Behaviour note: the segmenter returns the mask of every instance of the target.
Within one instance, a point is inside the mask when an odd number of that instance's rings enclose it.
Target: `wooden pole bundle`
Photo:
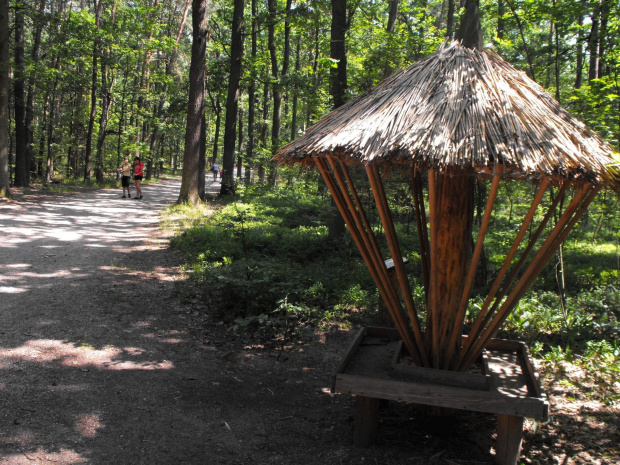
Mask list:
[[[428,172],[428,202],[430,215],[426,217],[425,202],[420,175],[415,169],[410,170],[413,202],[415,210],[426,299],[426,321],[424,326],[420,319],[403,261],[403,257],[379,167],[374,164],[366,165],[366,171],[394,265],[398,284],[396,289],[390,280],[385,261],[347,166],[333,155],[314,159],[374,280],[407,350],[417,365],[451,370],[464,371],[475,362],[522,297],[602,186],[585,185],[577,192],[572,201],[522,272],[560,202],[570,187],[569,180],[563,183],[524,248],[520,247],[549,188],[549,180],[543,179],[530,207],[467,337],[463,338],[464,321],[476,271],[504,171],[501,165],[495,167],[486,205],[472,255],[465,252],[455,257],[455,240],[460,250],[469,248],[472,211],[463,212],[471,202],[469,191],[473,177],[439,174],[432,170]],[[523,254],[514,262],[520,248]],[[455,214],[447,205],[459,212]]]

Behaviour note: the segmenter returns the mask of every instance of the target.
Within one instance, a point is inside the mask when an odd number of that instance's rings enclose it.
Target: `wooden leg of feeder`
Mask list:
[[[523,426],[524,422],[523,417],[499,414],[497,426],[496,455],[495,462],[499,465],[517,465],[520,457],[523,433]]]
[[[379,421],[379,410],[381,399],[357,395],[356,398],[356,410],[354,428],[354,445],[361,447],[367,447],[373,443],[376,437]]]

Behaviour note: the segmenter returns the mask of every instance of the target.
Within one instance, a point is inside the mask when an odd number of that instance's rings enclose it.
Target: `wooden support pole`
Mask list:
[[[382,257],[377,256],[378,250],[372,246],[372,231],[365,228],[363,220],[360,216],[359,209],[356,209],[346,187],[346,185],[337,171],[332,176],[325,160],[317,157],[315,161],[334,199],[365,262],[392,317],[404,343],[411,355],[417,363],[422,363],[419,359],[410,332],[401,314],[397,295],[390,283],[386,268]]]
[[[421,176],[416,168],[411,168],[412,190],[418,234],[421,262],[424,289],[425,291],[425,298],[428,299],[430,266],[429,263],[429,245],[428,236],[427,219],[425,210]]]
[[[476,244],[470,265],[464,289],[460,301],[454,327],[452,329],[446,360],[444,362],[444,368],[454,368],[457,364],[453,357],[455,351],[459,349],[462,336],[463,326],[470,295],[474,280],[478,262],[482,252],[484,241],[490,220],[497,193],[499,188],[499,184],[503,170],[503,166],[499,164],[496,168],[490,192],[487,201],[483,218],[477,239]]]
[[[354,444],[359,447],[368,447],[375,441],[377,434],[379,422],[379,411],[381,399],[358,395],[356,398],[356,409],[354,427]]]
[[[464,369],[472,363],[479,355],[483,349],[494,336],[508,316],[516,306],[518,302],[530,287],[559,245],[566,237],[574,225],[586,210],[589,204],[600,190],[602,186],[587,185],[577,194],[533,259],[529,266],[517,283],[492,319],[487,327],[481,332],[480,337],[471,343],[460,367]]]
[[[518,465],[518,461],[521,453],[524,420],[523,417],[517,416],[498,414],[497,430],[495,463],[499,465]]]
[[[439,362],[438,318],[438,313],[431,310],[437,306],[437,238],[437,212],[438,208],[437,201],[436,173],[434,169],[429,169],[428,173],[429,189],[428,187],[429,197],[430,249],[430,266],[429,287],[427,305],[427,324],[426,328],[427,346],[430,350],[432,361],[432,366],[438,366]]]
[[[510,287],[513,281],[538,237],[555,208],[557,202],[552,205],[546,215],[516,267],[511,276],[504,285],[504,289],[501,296],[497,297],[497,293],[525,235],[535,215],[537,209],[543,198],[549,184],[548,180],[544,177],[533,202],[507,255],[495,281],[487,297],[484,302],[465,343],[464,348],[459,359],[460,363],[472,342],[478,337],[480,332],[488,322],[489,318],[493,314],[493,310],[487,313],[487,310],[492,301],[500,302]],[[562,186],[561,195],[564,195],[569,183],[567,182]]]
[[[402,255],[396,234],[379,171],[376,165],[367,165],[366,169],[372,188],[376,203],[384,228],[392,256],[398,281],[402,295],[404,297],[417,347],[423,366],[429,366],[429,361],[427,357],[417,312],[405,270]]]
[[[475,179],[473,173],[459,168],[446,168],[445,172],[439,173],[436,180],[435,204],[432,214],[434,218],[431,238],[432,262],[435,266],[432,276],[431,306],[427,309],[433,316],[433,355],[433,368],[447,368],[450,364],[449,353],[454,353],[460,346],[460,339],[457,347],[450,347],[452,330],[457,324],[456,320],[460,301],[465,285],[467,270],[471,253],[471,237],[473,225]]]
[[[361,233],[361,237],[365,244],[367,253],[369,252],[374,267],[377,274],[380,278],[387,298],[386,305],[388,308],[397,328],[402,335],[403,341],[410,352],[413,359],[420,363],[421,359],[415,349],[413,342],[411,338],[409,329],[401,314],[399,298],[394,287],[392,285],[391,280],[370,225],[365,214],[353,183],[346,168],[343,164],[338,165],[333,157],[328,155],[328,160],[334,173],[335,178],[342,193],[344,194],[348,192],[347,185],[352,193],[343,197],[347,201],[349,210],[354,213],[353,218],[356,224],[357,230]],[[347,178],[348,184],[342,177],[343,172]]]

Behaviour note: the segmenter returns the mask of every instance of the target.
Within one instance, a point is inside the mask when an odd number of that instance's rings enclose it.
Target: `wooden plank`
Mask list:
[[[488,370],[485,371],[484,366],[488,367],[488,362],[484,363],[481,373],[473,373],[459,372],[422,367],[411,364],[407,364],[400,361],[401,359],[403,347],[402,341],[399,341],[392,360],[391,366],[393,374],[412,381],[429,384],[439,384],[473,389],[488,390],[492,381]]]
[[[544,416],[547,406],[543,400],[532,397],[521,397],[507,393],[475,390],[432,384],[425,384],[406,381],[379,379],[363,376],[350,375],[339,373],[336,377],[334,393],[350,394],[404,402],[490,413],[499,413],[508,415],[521,416],[541,420]]]
[[[366,334],[366,328],[362,327],[350,345],[342,361],[338,367],[335,374],[332,375],[330,391],[332,394],[335,392],[336,376],[339,373],[343,373],[358,349],[361,342]]]
[[[373,326],[367,326],[366,329],[366,334],[369,336],[388,337],[392,339],[400,339],[399,333],[396,329],[392,328],[381,327]]]
[[[498,417],[495,462],[499,465],[518,465],[521,451],[523,432],[523,417],[518,416],[504,415],[500,414]]]
[[[379,409],[381,400],[376,398],[361,396],[356,396],[356,410],[354,428],[354,444],[359,447],[367,447],[371,445],[376,438],[379,422]]]
[[[544,400],[547,406],[547,409],[542,420],[543,421],[547,421],[549,416],[548,407],[548,400],[539,377],[536,369],[533,364],[527,345],[523,343],[520,357],[522,368],[528,382],[528,389],[533,395]]]

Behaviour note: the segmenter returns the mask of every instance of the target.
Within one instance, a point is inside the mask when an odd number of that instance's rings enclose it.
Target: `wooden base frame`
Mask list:
[[[424,405],[441,409],[460,409],[497,414],[496,463],[503,465],[517,465],[521,450],[524,418],[532,418],[541,421],[547,421],[549,413],[549,405],[525,345],[516,341],[491,340],[488,347],[491,384],[487,390],[477,387],[459,386],[459,382],[452,383],[436,382],[437,377],[430,375],[427,379],[405,380],[398,373],[394,376],[381,369],[381,364],[361,364],[361,360],[367,360],[374,354],[384,358],[385,366],[391,366],[393,356],[390,352],[396,350],[400,339],[396,329],[369,327],[359,331],[332,380],[331,393],[355,395],[356,399],[356,413],[353,437],[355,446],[367,447],[373,443],[379,431],[381,399]],[[466,374],[442,370],[433,370],[441,373],[441,379],[451,375],[457,378]],[[392,349],[376,343],[377,339],[392,345]]]

